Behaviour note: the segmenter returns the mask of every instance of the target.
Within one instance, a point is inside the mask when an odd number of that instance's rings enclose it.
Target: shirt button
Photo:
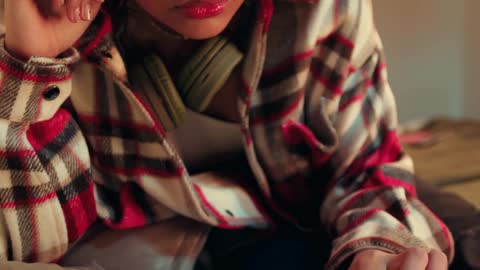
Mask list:
[[[59,90],[58,86],[50,86],[43,94],[44,99],[48,101],[51,101],[57,98],[60,94],[60,88]]]

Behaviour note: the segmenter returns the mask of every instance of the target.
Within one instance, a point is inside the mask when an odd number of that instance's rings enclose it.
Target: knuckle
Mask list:
[[[442,252],[441,253],[441,259],[446,263],[448,263],[448,258],[446,254]]]
[[[437,259],[437,260],[443,263],[448,263],[448,259],[447,255],[443,252],[438,250],[433,250],[431,251],[432,257],[438,258]]]
[[[428,253],[426,250],[419,248],[412,248],[407,251],[408,255],[409,256],[418,260],[428,260]]]
[[[376,250],[366,250],[358,253],[357,254],[354,259],[351,265],[352,269],[367,269],[367,267],[377,260],[379,256],[379,252]]]
[[[365,257],[366,256],[356,256],[354,260],[351,265],[350,269],[366,269],[368,267],[367,260]]]

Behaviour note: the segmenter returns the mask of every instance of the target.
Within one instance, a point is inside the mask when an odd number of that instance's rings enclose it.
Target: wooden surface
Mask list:
[[[458,184],[454,184],[450,185],[444,187],[443,190],[455,193],[463,197],[468,201],[480,209],[480,178],[478,179],[472,180],[471,182],[467,182]]]
[[[420,130],[432,133],[431,139],[419,145],[404,145],[405,150],[411,155],[414,161],[416,174],[422,180],[443,188],[443,189],[460,195],[480,208],[480,121],[437,119],[431,122]]]

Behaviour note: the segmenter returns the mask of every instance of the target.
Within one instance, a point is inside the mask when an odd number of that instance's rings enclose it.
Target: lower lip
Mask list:
[[[219,0],[215,3],[211,3],[200,0],[195,0],[182,6],[177,7],[183,14],[185,16],[192,19],[198,19],[196,20],[206,19],[220,15],[224,10],[229,0]]]

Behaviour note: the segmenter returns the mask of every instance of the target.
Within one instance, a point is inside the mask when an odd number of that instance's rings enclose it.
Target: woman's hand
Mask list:
[[[415,249],[409,249],[399,254],[392,254],[377,250],[367,250],[359,252],[355,257],[349,269],[350,270],[362,270],[366,269],[371,270],[447,270],[448,266],[448,261],[446,255],[442,252],[437,250],[433,250],[429,252],[421,249],[413,248]]]
[[[5,21],[6,31],[5,44],[8,51],[17,57],[27,59],[33,56],[55,57],[69,48],[78,40],[88,27],[100,9],[103,0],[5,0]]]

